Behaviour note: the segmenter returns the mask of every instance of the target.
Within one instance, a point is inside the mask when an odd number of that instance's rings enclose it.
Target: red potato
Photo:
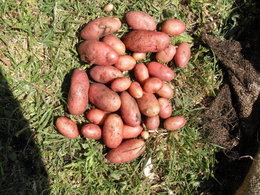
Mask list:
[[[89,80],[87,75],[85,71],[81,69],[75,69],[73,72],[71,79],[70,88],[68,95],[68,109],[71,114],[76,115],[80,115],[80,114],[84,113],[88,105],[88,97],[89,85]]]
[[[162,24],[162,26],[161,31],[167,34],[175,36],[179,35],[184,32],[185,32],[186,28],[186,27],[185,23],[177,19],[170,19],[166,21]]]
[[[90,71],[90,75],[93,80],[100,83],[107,83],[119,77],[123,77],[123,73],[118,69],[112,66],[94,66]]]
[[[143,95],[143,90],[139,83],[135,81],[136,82],[132,82],[128,90],[128,91],[130,94],[132,96],[136,99],[141,98]]]
[[[128,92],[125,91],[120,94],[121,104],[120,110],[121,114],[121,116],[126,125],[128,125],[134,127],[140,125],[141,121],[141,114],[139,110],[137,102],[135,100]]]
[[[173,109],[172,108],[171,102],[168,99],[164,98],[159,98],[158,100],[160,107],[160,109],[159,116],[163,119],[169,118],[172,114]]]
[[[137,99],[137,103],[139,107],[141,113],[146,116],[151,117],[158,115],[160,111],[160,108],[159,103],[157,99],[154,94],[144,92],[143,96],[141,98]]]
[[[130,87],[131,83],[131,80],[127,77],[119,77],[121,78],[117,78],[113,81],[112,82],[110,87],[113,91],[117,92],[121,92],[126,90]]]
[[[116,114],[109,114],[104,122],[103,129],[103,140],[106,146],[110,148],[117,148],[121,143],[123,139],[123,122],[120,116]]]
[[[146,57],[146,53],[133,53],[132,56],[136,61],[140,61],[145,59]]]
[[[165,129],[171,131],[177,130],[185,126],[186,122],[186,119],[184,117],[180,116],[173,116],[175,117],[171,117],[165,120],[163,124]]]
[[[156,29],[156,25],[157,25],[154,19],[149,15],[143,12],[137,11],[131,11],[127,13],[125,17],[126,19],[127,24],[133,29],[138,30],[146,30],[155,31]]]
[[[162,80],[163,81],[169,81],[174,80],[172,79],[176,76],[175,75],[174,71],[170,69],[170,68],[165,65],[159,64],[161,63],[154,62],[150,62],[147,66],[148,70],[150,75],[158,78]]]
[[[180,43],[182,44],[178,45],[174,59],[175,63],[178,67],[182,68],[186,67],[190,59],[191,53],[190,45],[187,43]]]
[[[157,116],[149,117],[148,116],[145,120],[145,125],[147,129],[151,130],[155,130],[159,127],[160,123],[160,119],[158,115]]]
[[[123,55],[125,53],[126,49],[125,45],[124,44],[118,37],[112,35],[108,35],[104,37],[102,41],[107,44],[116,51],[119,55]]]
[[[92,109],[85,114],[86,118],[92,123],[99,125],[101,125],[105,122],[104,121],[109,113],[99,109],[95,108],[93,109]]]
[[[92,66],[92,64],[101,65],[112,65],[116,63],[118,61],[119,57],[118,53],[112,48],[108,45],[106,43],[94,40],[89,40],[81,43],[78,49],[80,57],[80,59],[84,62],[90,63]]]
[[[123,128],[123,139],[127,139],[134,138],[138,136],[139,136],[143,129],[139,124],[139,126],[131,127],[133,126],[124,125]]]
[[[143,90],[148,93],[154,93],[158,91],[162,87],[163,83],[159,78],[153,77],[151,77],[149,78],[144,81],[143,88]]]
[[[55,125],[59,132],[66,137],[72,139],[77,138],[79,135],[78,127],[77,126],[75,122],[74,122],[70,119],[66,117],[62,116],[63,117],[59,117],[56,121]]]
[[[118,18],[110,17],[101,17],[103,18],[98,18],[89,22],[83,29],[80,34],[81,37],[86,40],[92,40],[92,39],[96,40],[100,38],[101,36],[105,36],[113,33],[117,31],[121,28],[121,22]]]
[[[111,163],[122,163],[134,161],[137,158],[142,154],[145,152],[146,146],[145,148],[145,143],[143,140],[137,139],[132,139],[125,141],[116,148],[109,151],[107,155],[106,154],[106,159]]]
[[[83,126],[81,130],[81,132],[84,137],[92,139],[97,140],[101,139],[102,134],[101,129],[98,125],[92,124],[87,124]]]
[[[135,77],[138,82],[142,84],[145,80],[149,78],[149,74],[148,69],[143,63],[139,63],[135,65],[134,72]]]
[[[154,52],[158,52],[163,50],[169,46],[170,42],[170,38],[167,34],[160,32],[149,31],[143,30],[134,30],[129,33],[124,37],[123,41],[127,49],[132,50],[130,51],[141,53]]]
[[[166,63],[170,62],[172,60],[176,53],[176,47],[172,45],[169,45],[167,48],[157,53],[156,54],[156,60],[161,62]]]
[[[136,60],[131,56],[127,55],[123,55],[121,56],[120,56],[117,62],[116,64],[115,62],[115,67],[122,71],[125,71],[132,70],[136,64]]]
[[[166,98],[173,98],[174,94],[173,88],[172,88],[170,84],[166,83],[163,83],[163,84],[160,90],[155,93],[161,97]]]
[[[107,87],[105,85],[97,83],[94,83],[90,85],[89,92],[89,98],[90,102],[98,108],[104,111],[109,112],[113,112],[117,111],[120,107],[121,105],[121,101],[119,95],[115,92],[111,90]]]

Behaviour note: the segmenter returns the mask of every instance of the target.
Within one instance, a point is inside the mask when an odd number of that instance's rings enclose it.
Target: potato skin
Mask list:
[[[90,110],[85,114],[85,115],[88,120],[92,123],[96,124],[97,125],[101,125],[105,122],[104,121],[109,113],[99,109],[95,108]]]
[[[55,125],[59,132],[66,137],[72,139],[77,138],[79,135],[78,127],[77,126],[75,122],[74,122],[70,119],[66,117],[62,116],[63,117],[59,117],[56,121]]]
[[[98,108],[106,112],[113,112],[117,111],[120,107],[121,105],[121,101],[119,95],[115,92],[109,89],[109,88],[102,84],[96,83],[94,83],[90,85],[89,92],[89,98],[90,102]]]
[[[143,90],[139,83],[135,81],[136,82],[132,82],[128,90],[129,94],[135,98],[136,99],[141,98],[143,95]]]
[[[121,28],[121,22],[118,18],[108,17],[101,17],[103,18],[98,18],[91,21],[83,28],[80,34],[81,37],[86,40],[90,40],[94,39],[94,40],[98,39],[102,36],[105,36],[111,34],[115,32]]]
[[[123,73],[118,69],[112,66],[94,66],[90,71],[90,75],[93,80],[100,83],[107,83],[119,77],[123,77]]]
[[[121,144],[123,137],[123,122],[120,116],[116,114],[109,114],[104,122],[103,131],[103,140],[106,146],[110,148],[116,148]]]
[[[162,80],[163,81],[171,81],[175,76],[175,75],[174,71],[170,69],[170,68],[165,65],[159,64],[161,63],[154,62],[150,62],[147,66],[149,73],[149,74]]]
[[[129,33],[124,37],[123,41],[127,49],[132,50],[130,51],[141,53],[154,52],[158,52],[163,50],[169,46],[170,42],[170,38],[167,34],[160,32],[149,31],[141,30],[134,30]]]
[[[176,47],[172,45],[169,45],[168,47],[161,51],[156,53],[156,60],[161,62],[166,63],[170,62],[174,57],[176,53]]]
[[[149,15],[143,12],[137,11],[129,11],[125,16],[127,24],[133,29],[138,30],[146,30],[155,31],[156,29],[156,25],[157,25],[154,19]]]
[[[163,84],[160,90],[155,93],[161,97],[166,98],[173,98],[174,94],[174,91],[172,87],[167,83],[163,83]]]
[[[149,74],[148,69],[143,63],[139,63],[135,65],[134,72],[135,77],[137,81],[141,84],[147,79],[149,78]]]
[[[175,117],[171,117],[165,120],[163,126],[164,124],[164,128],[167,130],[172,131],[177,130],[185,126],[186,122],[187,122],[185,118],[181,116],[173,116]]]
[[[115,67],[122,71],[125,71],[132,70],[136,64],[136,61],[132,56],[128,55],[123,55],[121,56],[120,56],[117,62],[116,64],[115,62]]]
[[[137,139],[132,139],[125,141],[116,148],[109,151],[107,155],[106,154],[106,159],[111,163],[122,163],[134,161],[137,158],[142,154],[145,152],[145,143],[143,140]]]
[[[158,115],[151,117],[147,117],[145,120],[145,125],[147,129],[151,130],[155,130],[159,127],[160,123],[160,119]]]
[[[81,130],[81,132],[84,137],[92,139],[97,140],[101,139],[102,133],[101,134],[101,129],[98,125],[92,124],[87,124],[83,126]]]
[[[90,63],[92,66],[92,64],[101,65],[111,65],[115,64],[118,60],[119,56],[117,52],[112,48],[108,45],[106,43],[94,40],[88,40],[83,42],[79,45],[78,52],[79,50],[80,59],[84,62]]]
[[[171,115],[173,110],[172,107],[171,103],[168,99],[164,98],[159,98],[158,100],[160,107],[160,109],[159,116],[163,119],[169,118]]]
[[[138,136],[139,136],[143,129],[140,125],[134,127],[126,125],[124,125],[123,128],[123,139],[127,139],[134,138]]]
[[[120,77],[118,78],[117,78],[113,81],[112,82],[110,87],[113,91],[117,92],[121,92],[126,90],[130,87],[131,83],[131,80],[127,77]]]
[[[162,29],[161,27],[162,32],[166,33],[167,34],[175,36],[179,35],[184,32],[185,32],[186,28],[186,27],[185,23],[177,19],[170,19],[166,21],[162,24]]]
[[[143,90],[148,93],[154,93],[158,91],[162,87],[163,83],[159,78],[153,77],[151,77],[149,78],[144,81],[143,88]]]
[[[68,95],[68,109],[71,114],[75,115],[79,115],[85,112],[86,109],[88,105],[88,98],[89,84],[90,86],[88,77],[86,73],[83,69],[75,69],[73,72],[71,79],[70,88]]]
[[[132,56],[136,61],[140,61],[145,59],[146,57],[146,53],[133,53]]]
[[[175,63],[178,67],[182,68],[186,67],[190,59],[191,53],[190,45],[187,43],[181,43],[178,47],[176,51],[176,54],[174,58]]]
[[[137,102],[135,100],[128,92],[125,91],[120,94],[121,104],[120,110],[122,118],[126,125],[128,125],[134,127],[140,125],[141,121],[141,114],[139,109],[138,106]]]
[[[137,103],[139,107],[141,113],[146,116],[150,117],[158,115],[160,111],[160,108],[159,103],[157,99],[154,94],[144,92],[143,96],[141,98],[137,99]]]
[[[108,35],[104,37],[102,41],[107,44],[111,47],[120,55],[124,55],[124,54],[126,50],[126,48],[124,44],[118,37],[112,35]]]

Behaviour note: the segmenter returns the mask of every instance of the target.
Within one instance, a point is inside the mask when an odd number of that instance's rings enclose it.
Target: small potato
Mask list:
[[[165,120],[163,126],[164,124],[164,128],[167,130],[172,131],[177,130],[185,126],[186,122],[186,119],[184,117],[180,116],[173,116],[175,117],[171,117]]]
[[[100,83],[107,83],[119,77],[123,77],[123,73],[118,69],[112,66],[94,66],[90,71],[90,75],[93,80]]]
[[[149,117],[148,116],[145,120],[145,125],[147,129],[151,130],[155,130],[159,127],[160,123],[160,119],[158,115],[157,116]]]
[[[146,146],[145,148],[145,143],[143,140],[137,139],[131,139],[125,141],[116,148],[109,151],[107,155],[106,154],[106,159],[111,163],[122,163],[134,161],[137,158],[142,154],[145,152]]]
[[[146,30],[155,31],[156,29],[156,25],[157,25],[154,19],[149,15],[143,12],[137,11],[131,11],[127,13],[125,17],[126,19],[127,24],[133,29],[138,30]]]
[[[113,81],[112,82],[110,87],[113,91],[117,92],[121,92],[126,90],[130,87],[131,83],[131,80],[127,77],[119,77],[121,78],[117,78]]]
[[[135,77],[137,81],[141,84],[147,79],[149,78],[149,74],[148,69],[143,63],[139,63],[135,65],[134,72]]]
[[[113,33],[117,31],[121,28],[121,23],[120,19],[112,17],[101,17],[89,22],[83,29],[80,34],[81,37],[86,40],[96,40],[100,38],[101,36],[105,36]]]
[[[158,91],[162,87],[163,83],[159,78],[153,77],[151,77],[149,78],[144,81],[143,88],[143,90],[148,93],[154,93]]]
[[[156,53],[156,60],[160,62],[167,63],[171,61],[175,55],[176,53],[176,47],[172,45],[169,45],[167,48],[161,51]]]
[[[120,116],[116,114],[109,114],[104,122],[103,131],[103,140],[105,145],[110,148],[117,148],[121,143],[123,139],[123,122]]]
[[[158,115],[160,111],[160,108],[159,103],[157,99],[154,94],[144,92],[143,96],[141,98],[137,99],[137,102],[141,113],[146,116],[151,117]]]
[[[94,83],[90,85],[89,92],[89,98],[90,102],[98,108],[104,111],[109,112],[113,112],[117,111],[120,107],[121,105],[121,101],[119,95],[115,92],[111,90],[107,87],[105,85],[97,83]]]
[[[120,55],[124,55],[126,50],[126,48],[124,44],[118,37],[112,35],[108,35],[104,37],[102,41],[107,44],[112,48]]]
[[[141,136],[142,138],[146,140],[147,139],[149,138],[149,132],[147,131],[142,131]]]
[[[133,53],[132,55],[135,60],[138,61],[144,60],[146,57],[146,53]]]
[[[143,90],[139,83],[135,81],[136,82],[132,82],[128,90],[128,91],[130,94],[132,96],[136,99],[141,98],[143,95]]]
[[[186,27],[185,23],[177,19],[170,19],[166,21],[162,24],[162,26],[161,31],[167,34],[175,36],[179,35],[184,32],[185,32],[186,28]]]
[[[80,59],[84,62],[90,63],[92,66],[92,64],[101,65],[112,65],[116,63],[118,61],[119,57],[118,53],[112,48],[108,45],[106,43],[94,40],[89,40],[81,43],[78,49],[80,57]]]
[[[95,108],[90,110],[86,113],[85,117],[86,115],[86,117],[90,122],[98,125],[102,125],[108,114],[109,113],[102,110]]]
[[[155,93],[161,97],[166,98],[173,98],[174,94],[173,88],[171,87],[172,86],[166,83],[163,83],[163,84],[160,90]]]
[[[136,63],[135,59],[131,56],[127,55],[124,55],[120,56],[117,62],[116,64],[115,62],[115,67],[122,71],[125,71],[132,70],[136,64]]]
[[[131,127],[133,126],[124,125],[123,128],[123,139],[127,139],[134,138],[138,136],[139,136],[143,129],[139,124],[139,126]]]
[[[84,113],[88,105],[88,97],[89,85],[90,85],[88,77],[85,71],[81,69],[75,69],[73,72],[71,79],[70,88],[68,95],[68,109],[70,113],[70,114],[77,115]]]
[[[81,132],[84,137],[96,140],[102,139],[101,138],[102,135],[100,127],[98,125],[92,124],[87,124],[82,127]]]
[[[114,5],[110,3],[106,5],[103,10],[106,12],[111,12],[112,11],[114,6],[112,6]]]
[[[171,103],[168,99],[164,98],[159,98],[158,100],[160,107],[160,109],[159,116],[163,119],[169,118],[172,114],[172,107]]]
[[[63,117],[59,117],[56,121],[55,125],[59,132],[66,137],[72,139],[77,138],[79,135],[78,127],[77,126],[75,122],[74,122],[70,119],[66,117],[62,116]]]
[[[170,68],[165,65],[159,64],[161,63],[154,62],[150,62],[147,66],[148,70],[150,75],[158,78],[162,80],[163,81],[169,81],[174,80],[172,79],[176,76],[175,75],[174,71],[170,69]]]
[[[178,45],[174,59],[175,63],[178,67],[182,68],[186,67],[190,59],[191,53],[190,45],[187,43],[180,43],[182,44]]]

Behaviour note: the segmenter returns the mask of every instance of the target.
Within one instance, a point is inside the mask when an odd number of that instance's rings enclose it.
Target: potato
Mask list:
[[[160,123],[160,119],[158,115],[151,117],[147,117],[145,120],[145,125],[147,129],[151,130],[155,130],[159,127]]]
[[[170,69],[170,68],[165,65],[159,64],[161,63],[154,62],[150,62],[147,66],[149,74],[162,80],[163,81],[171,81],[175,76],[175,75],[174,71]]]
[[[123,122],[120,116],[116,114],[109,114],[104,122],[103,131],[103,140],[106,146],[110,148],[117,148],[120,144],[122,142],[123,136]]]
[[[107,44],[115,50],[119,55],[123,55],[125,53],[126,49],[125,45],[124,44],[118,37],[112,35],[108,35],[104,37],[102,41]]]
[[[127,139],[134,138],[138,136],[139,136],[143,129],[140,125],[134,127],[126,125],[124,125],[123,128],[123,139]]]
[[[119,77],[123,77],[123,73],[118,69],[112,66],[94,66],[90,71],[90,75],[93,80],[100,83],[107,83]]]
[[[170,38],[167,34],[160,32],[149,31],[141,30],[134,30],[129,33],[124,37],[123,41],[127,49],[132,50],[130,51],[141,53],[154,52],[158,52],[163,50],[169,46],[170,42]]]
[[[135,81],[136,82],[132,82],[128,90],[128,91],[130,94],[132,96],[137,99],[142,97],[143,95],[143,90],[139,83]]]
[[[143,140],[137,139],[132,139],[125,141],[116,148],[109,151],[107,155],[106,154],[106,159],[111,163],[122,163],[134,161],[137,158],[142,154],[145,152],[145,143]]]
[[[135,77],[138,82],[142,84],[145,80],[149,78],[149,73],[147,68],[143,63],[139,63],[135,65],[134,72]]]
[[[160,111],[160,108],[159,103],[157,99],[154,94],[144,92],[143,96],[141,98],[137,99],[137,103],[139,107],[141,113],[146,116],[150,117],[158,115]]]
[[[76,123],[69,119],[69,118],[62,116],[63,117],[59,117],[56,121],[55,125],[59,132],[66,137],[72,139],[77,138],[79,135],[78,127],[77,127]]]
[[[186,28],[185,23],[184,23],[181,21],[177,19],[170,19],[166,21],[162,24],[162,26],[161,31],[167,34],[175,36],[179,35],[184,32],[185,32]]]
[[[173,98],[174,94],[173,88],[172,88],[170,84],[166,83],[163,83],[163,84],[160,90],[155,93],[161,97],[166,98]]]
[[[149,15],[143,12],[137,11],[129,11],[125,16],[126,21],[129,26],[133,29],[138,30],[146,30],[155,31],[156,29],[156,25],[157,25],[154,19]]]
[[[136,61],[140,61],[145,59],[146,57],[146,53],[133,53],[132,56]]]
[[[168,47],[161,51],[156,53],[156,60],[161,62],[166,63],[170,62],[172,60],[176,53],[176,47],[172,45],[169,45]]]
[[[130,87],[131,83],[131,80],[127,77],[120,77],[118,78],[117,78],[113,81],[112,82],[110,87],[113,91],[117,92],[121,92],[126,90]]]
[[[106,5],[103,10],[106,12],[111,12],[112,11],[114,6],[112,6],[114,5],[110,3]]]
[[[85,115],[88,120],[92,123],[96,124],[101,125],[105,122],[104,121],[109,113],[99,109],[95,108],[90,110],[85,114]]]
[[[146,140],[147,139],[149,138],[149,132],[147,131],[142,131],[141,133],[141,137]]]
[[[90,63],[92,66],[92,64],[101,65],[112,65],[116,63],[118,61],[119,57],[118,53],[112,48],[108,45],[106,43],[94,40],[87,40],[89,41],[85,41],[80,44],[78,49],[80,57],[80,59],[84,62]]]
[[[92,39],[96,40],[100,38],[101,36],[105,36],[113,33],[117,31],[121,28],[121,22],[118,18],[110,17],[101,17],[103,18],[98,18],[89,22],[82,30],[80,34],[81,37],[86,40],[92,40]]]
[[[180,116],[173,116],[175,117],[171,117],[165,120],[163,124],[165,129],[171,131],[177,130],[185,126],[186,122],[186,119],[184,117]]]
[[[169,118],[172,114],[173,109],[172,108],[171,102],[168,99],[164,98],[159,98],[158,100],[160,107],[160,109],[159,116],[163,119]]]
[[[109,112],[113,112],[117,111],[120,107],[121,105],[121,101],[119,95],[115,92],[111,90],[107,87],[105,85],[97,83],[94,83],[90,85],[89,92],[89,98],[90,102],[98,108],[104,111]]]
[[[122,71],[125,71],[132,70],[136,64],[136,63],[135,59],[131,56],[127,55],[124,55],[120,56],[117,62],[116,64],[115,62],[115,67]]]
[[[87,124],[82,127],[81,132],[84,137],[96,140],[102,139],[101,138],[102,135],[100,127],[98,125],[92,124]]]
[[[175,63],[178,67],[182,68],[186,67],[190,59],[191,54],[190,45],[187,43],[180,43],[182,44],[178,45],[174,59]]]
[[[121,104],[120,110],[121,114],[121,116],[126,125],[132,126],[134,127],[140,125],[141,121],[141,114],[137,104],[135,100],[128,92],[125,91],[120,94]]]
[[[76,115],[80,115],[80,114],[84,113],[88,105],[88,97],[89,85],[89,80],[87,75],[85,71],[81,69],[75,69],[73,72],[71,79],[70,88],[68,95],[68,109],[71,114]]]
[[[163,83],[159,78],[153,77],[151,77],[149,78],[144,81],[143,88],[143,90],[148,93],[154,93],[158,91],[162,87]]]

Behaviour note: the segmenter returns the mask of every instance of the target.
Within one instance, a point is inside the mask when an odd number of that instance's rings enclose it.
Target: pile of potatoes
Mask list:
[[[106,17],[98,18],[88,23],[83,29],[80,34],[81,38],[85,40],[79,45],[78,50],[81,60],[94,66],[87,72],[82,69],[75,69],[72,74],[70,88],[68,96],[68,110],[71,115],[79,115],[84,114],[89,122],[82,127],[79,134],[77,124],[65,116],[59,117],[56,121],[56,126],[60,133],[67,137],[72,139],[78,137],[80,133],[87,138],[98,140],[102,138],[105,145],[112,149],[106,154],[106,159],[112,163],[121,163],[133,161],[145,151],[145,143],[143,139],[147,139],[149,135],[148,131],[143,131],[143,129],[150,130],[156,130],[160,125],[160,121],[163,121],[163,128],[170,131],[178,130],[186,124],[186,119],[181,116],[172,116],[172,107],[170,99],[174,97],[174,90],[168,82],[173,80],[175,76],[175,72],[165,64],[173,60],[177,66],[183,68],[187,66],[190,58],[190,45],[187,43],[182,43],[177,46],[171,45],[171,36],[177,36],[186,30],[186,26],[182,21],[175,19],[170,19],[164,22],[161,27],[161,32],[156,31],[157,24],[153,18],[146,13],[135,11],[131,11],[125,14],[126,21],[132,31],[125,35],[122,40],[111,34],[117,31],[121,28],[121,22],[118,18],[110,17]],[[145,59],[147,52],[154,52],[156,61],[152,61],[146,64],[137,62]],[[90,102],[93,108],[86,112]],[[90,83],[88,73],[92,80]],[[142,137],[137,139],[138,135]]]

